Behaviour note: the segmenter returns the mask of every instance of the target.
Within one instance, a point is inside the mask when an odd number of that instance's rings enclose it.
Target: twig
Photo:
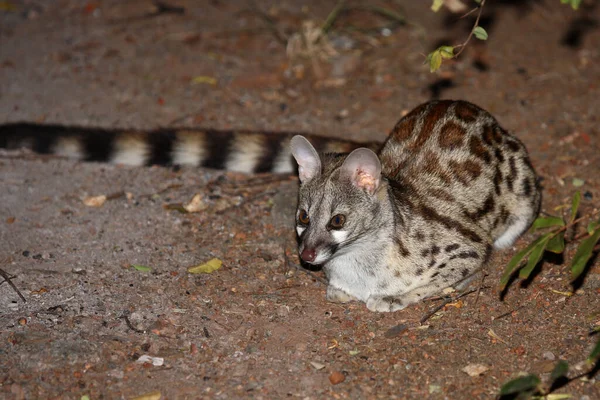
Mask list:
[[[325,34],[329,31],[331,27],[341,12],[345,5],[345,0],[340,0],[329,14],[321,27],[321,31]]]
[[[454,56],[454,58],[457,58],[463,51],[466,47],[466,46],[471,39],[474,33],[475,28],[478,26],[480,18],[481,17],[483,8],[485,4],[485,0],[482,0],[479,6],[478,5],[479,11],[479,12],[476,18],[473,28],[470,33],[465,42],[454,47],[460,47],[460,49]],[[469,14],[468,12],[465,16]]]
[[[482,270],[481,272],[482,276],[477,292],[476,298],[474,304],[475,305],[477,304],[480,294],[481,290],[483,287],[483,283],[485,279],[488,276]]]
[[[284,249],[284,258],[285,262],[288,267],[293,267],[298,270],[307,274],[316,280],[327,286],[328,282],[324,279],[320,277],[308,270],[292,262],[289,258],[286,253],[285,248]]]
[[[522,305],[520,306],[502,314],[497,317],[493,317],[493,319],[494,321],[505,317],[513,313],[514,312],[519,310],[525,307],[526,306]]]
[[[11,279],[14,277],[9,276],[9,274],[4,271],[5,270],[0,269],[0,276],[2,276],[3,277],[5,282],[7,282],[25,303],[27,302],[25,298],[16,286]]]
[[[124,319],[128,327],[132,330],[137,333],[147,333],[145,332],[147,331],[138,329],[135,327],[133,325],[127,316],[123,315],[125,316],[122,316],[122,319]]]
[[[421,325],[430,318],[441,309],[448,304],[461,298],[484,288],[480,287],[479,289],[473,289],[458,295],[458,296],[448,298],[440,305],[436,307],[421,318],[420,323]],[[484,287],[487,288],[489,287]]]

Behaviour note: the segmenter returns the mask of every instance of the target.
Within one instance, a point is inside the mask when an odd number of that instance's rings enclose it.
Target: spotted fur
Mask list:
[[[530,225],[538,213],[540,198],[536,177],[523,144],[499,126],[496,120],[486,111],[466,101],[434,101],[419,106],[399,121],[378,153],[356,150],[349,155],[331,154],[319,155],[309,142],[299,136],[291,140],[292,152],[301,170],[298,212],[306,212],[310,221],[299,229],[299,253],[305,262],[323,265],[329,279],[327,299],[338,302],[361,300],[373,311],[396,311],[447,288],[463,284],[487,263],[493,248],[509,247]],[[331,229],[330,220],[337,213],[345,216],[344,233]]]

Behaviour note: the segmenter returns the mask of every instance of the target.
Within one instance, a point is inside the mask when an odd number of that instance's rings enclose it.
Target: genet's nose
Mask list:
[[[316,253],[315,249],[307,248],[306,248],[301,252],[300,256],[303,261],[308,262],[312,262],[314,261],[316,257]]]

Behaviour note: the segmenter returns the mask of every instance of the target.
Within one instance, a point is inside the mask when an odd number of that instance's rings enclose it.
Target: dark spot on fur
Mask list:
[[[467,251],[459,253],[449,258],[452,259],[458,258],[462,259],[467,259],[471,258],[478,259],[479,257],[479,255],[473,250],[469,251]]]
[[[475,232],[459,223],[459,222],[448,217],[440,215],[436,210],[425,205],[421,205],[419,212],[426,220],[433,221],[437,222],[450,229],[453,229],[474,242],[478,243],[482,243],[482,238]]]
[[[439,264],[437,268],[440,269],[442,269],[446,267],[447,265],[446,263],[443,263]]]
[[[465,268],[461,270],[461,274],[463,278],[466,278],[469,274],[469,270],[466,268]]]
[[[474,156],[479,158],[483,160],[484,162],[488,163],[491,161],[491,157],[489,153],[481,141],[477,136],[471,136],[469,143],[469,147],[471,152]]]
[[[455,109],[455,113],[458,118],[465,122],[470,123],[475,121],[477,117],[478,113],[478,109],[473,104],[466,102],[462,101],[456,103]]]
[[[409,250],[406,247],[403,242],[400,238],[395,238],[395,241],[398,248],[399,253],[404,257],[408,257],[410,254]]]
[[[495,206],[495,202],[493,193],[489,193],[482,207],[473,212],[469,212],[465,210],[465,215],[476,222],[494,210]]]
[[[500,163],[503,163],[505,159],[501,149],[498,146],[494,151],[496,158]]]
[[[498,144],[502,144],[503,138],[504,137],[508,135],[504,129],[502,128],[497,124],[494,126],[493,135],[494,141]]]
[[[435,245],[431,248],[431,252],[432,256],[435,256],[440,253],[440,247],[439,247]]]
[[[462,163],[459,163],[453,160],[449,162],[449,167],[451,171],[454,175],[462,184],[467,185],[474,179],[478,177],[481,173],[481,169],[480,165],[472,161],[468,160]]]
[[[529,179],[524,179],[523,182],[523,192],[524,196],[528,197],[530,196],[532,191],[532,187],[531,183]]]
[[[452,177],[448,173],[441,165],[438,157],[433,152],[429,151],[424,154],[423,163],[421,163],[425,165],[420,166],[424,172],[430,175],[440,178],[444,183],[449,184],[453,181]]]
[[[439,272],[436,272],[432,274],[431,277],[432,278],[434,278],[439,275]]]
[[[452,101],[445,100],[440,102],[431,103],[426,116],[424,117],[420,132],[414,142],[409,145],[410,150],[417,150],[421,148],[430,137],[432,134],[436,123],[443,117],[444,117]]]
[[[423,274],[424,270],[423,268],[418,268],[415,272],[415,273],[417,276],[421,276]]]
[[[503,181],[503,176],[501,171],[499,167],[497,166],[496,165],[496,170],[493,179],[494,186],[496,195],[500,195],[501,193],[501,184]]]
[[[483,141],[489,146],[492,146],[494,143],[494,133],[492,125],[488,124],[484,126],[482,136]]]
[[[487,263],[489,260],[491,256],[493,247],[492,246],[492,245],[488,243],[486,246],[484,257],[484,263]]]
[[[436,264],[436,260],[435,259],[431,259],[428,265],[429,270],[430,269]]]
[[[398,304],[402,305],[402,301],[398,297],[390,296],[386,296],[382,298],[382,300],[390,305],[390,307],[393,305]]]
[[[396,277],[400,277],[401,276],[401,272],[399,270],[395,270],[394,272],[394,276]]]
[[[459,244],[456,243],[446,246],[444,250],[447,252],[451,252],[459,248],[460,246]]]
[[[450,121],[445,124],[442,128],[439,135],[439,141],[440,147],[448,149],[453,149],[461,147],[463,144],[464,138],[467,133],[465,129],[459,125],[455,123]]]
[[[399,121],[393,129],[390,135],[392,137],[397,141],[402,142],[406,140],[412,136],[417,118],[412,116],[414,112],[403,118]]]
[[[424,234],[420,231],[417,231],[415,235],[415,238],[420,241],[423,241],[425,238]]]
[[[455,199],[451,194],[444,190],[443,189],[433,188],[434,189],[429,189],[428,192],[431,196],[444,201],[453,202],[455,201]]]
[[[379,282],[378,282],[377,286],[378,288],[383,290],[387,288],[389,285],[389,283],[385,281],[381,281]]]
[[[515,140],[511,138],[512,139],[507,139],[506,142],[507,147],[513,152],[518,152],[521,148],[520,144]]]
[[[429,249],[426,249],[422,250],[420,254],[421,254],[422,257],[427,257],[429,254]]]

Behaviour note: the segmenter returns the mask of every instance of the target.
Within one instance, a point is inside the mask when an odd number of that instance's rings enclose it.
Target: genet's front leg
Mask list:
[[[341,290],[336,288],[328,284],[326,297],[328,301],[336,303],[346,303],[352,301],[356,301],[359,300],[352,296]]]

